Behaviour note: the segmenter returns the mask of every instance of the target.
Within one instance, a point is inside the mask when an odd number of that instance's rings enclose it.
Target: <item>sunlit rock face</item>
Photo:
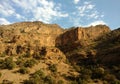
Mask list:
[[[96,39],[102,35],[107,33],[110,32],[110,28],[108,26],[102,25],[96,25],[98,26],[85,27],[81,27],[73,28],[68,30],[58,37],[56,41],[56,45],[60,46],[65,45],[74,44],[78,44],[84,41],[86,42],[87,41],[92,41]]]

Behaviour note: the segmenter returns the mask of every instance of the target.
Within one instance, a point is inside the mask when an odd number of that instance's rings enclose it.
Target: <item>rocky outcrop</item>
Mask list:
[[[16,23],[9,25],[0,26],[0,40],[2,48],[1,53],[3,50],[4,52],[8,45],[9,46],[13,46],[14,44],[14,48],[11,48],[15,51],[14,49],[16,49],[18,45],[25,46],[25,45],[38,46],[56,46],[75,45],[73,46],[88,45],[89,43],[89,41],[94,40],[98,37],[110,31],[109,27],[108,27],[104,25],[93,26],[84,28],[80,27],[75,28],[71,29],[67,29],[65,30],[61,28],[61,27],[56,24],[45,24],[41,22],[37,21],[35,22],[26,22]]]
[[[80,27],[74,28],[67,31],[61,35],[56,39],[56,45],[59,46],[69,45],[73,45],[77,44],[80,45],[83,41],[86,42],[92,41],[96,39],[102,35],[106,33],[110,32],[110,30],[108,26],[102,25],[96,25],[98,26],[93,26],[84,28]],[[86,43],[86,45],[88,44],[90,43]]]
[[[115,57],[118,57],[119,59],[119,55],[118,51],[116,50],[119,49],[119,41],[117,42],[117,46],[113,47],[113,49],[110,49],[109,45],[112,45],[108,42],[110,42],[113,44],[115,44],[111,42],[117,41],[118,38],[119,40],[119,29],[112,32],[111,31],[108,26],[104,25],[100,25],[87,27],[79,27],[68,29],[63,29],[59,26],[56,24],[47,24],[37,21],[35,22],[26,22],[16,23],[9,25],[1,25],[0,28],[0,53],[6,53],[6,55],[12,55],[23,54],[29,52],[30,52],[31,55],[35,54],[36,50],[37,52],[41,52],[41,49],[38,48],[47,47],[58,47],[58,45],[60,49],[61,51],[71,53],[69,52],[74,52],[67,58],[78,58],[82,59],[78,56],[82,56],[82,58],[84,58],[91,57],[87,54],[89,54],[89,47],[91,47],[91,43],[92,44],[96,46],[95,52],[99,59],[102,59],[103,61],[108,62],[106,60],[109,56],[109,61]],[[82,50],[79,52],[73,51],[78,48],[80,48],[80,50],[83,46],[87,49]],[[110,54],[112,55],[111,57],[109,53],[113,51],[115,51],[115,53],[118,53],[118,54]],[[78,57],[73,57],[73,56],[77,56]],[[101,57],[105,58],[104,60]],[[102,38],[106,38],[105,40]],[[83,51],[84,53],[80,52]],[[99,43],[97,42],[98,40],[99,42]],[[62,48],[60,48],[60,47],[64,47]],[[106,52],[106,56],[105,54]],[[106,46],[107,45],[109,46]],[[108,48],[105,48],[106,47]]]
[[[6,53],[8,55],[15,55],[19,53],[24,53],[28,51],[28,47],[31,51],[34,51],[35,46],[47,46],[45,47],[51,46],[55,46],[55,40],[57,36],[61,34],[64,30],[59,26],[56,24],[45,24],[41,22],[37,21],[38,22],[26,22],[16,23],[9,25],[1,25],[0,28],[0,53],[3,54],[1,53]]]
[[[17,45],[19,45],[24,46],[29,44],[30,45],[35,46],[33,45],[42,46],[55,46],[55,40],[57,36],[61,34],[64,30],[59,26],[56,24],[45,24],[41,22],[37,21],[35,22],[26,22],[16,23],[9,25],[1,25],[0,28],[1,32],[0,30],[0,43],[3,45],[0,45],[4,47],[7,46],[5,47],[9,46],[13,46],[13,44],[15,48],[13,49],[16,49]],[[1,51],[4,51],[5,49],[3,50],[3,47],[2,50],[0,50]]]

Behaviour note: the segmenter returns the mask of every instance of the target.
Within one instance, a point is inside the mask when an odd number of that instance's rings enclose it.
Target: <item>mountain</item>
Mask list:
[[[101,25],[86,27],[74,27],[67,29],[61,28],[59,25],[55,24],[46,24],[42,22],[38,21],[34,21],[36,22],[24,22],[16,23],[8,25],[0,25],[0,83],[18,84],[22,83],[23,84],[83,84],[94,83],[99,84],[97,83],[106,84],[111,84],[120,83],[120,76],[119,78],[120,72],[120,38],[120,29],[112,30],[107,26],[105,25]],[[112,67],[113,69],[110,68]]]
[[[120,50],[120,29],[115,29],[117,30],[114,30],[105,35],[101,36],[102,37],[98,39],[102,41],[101,42],[100,41],[96,47],[98,52],[97,55],[100,61],[104,63],[108,63],[112,64],[112,63],[116,64],[120,64],[120,52],[119,54]]]

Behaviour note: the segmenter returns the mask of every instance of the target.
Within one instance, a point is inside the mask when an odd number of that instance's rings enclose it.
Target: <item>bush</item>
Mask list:
[[[1,78],[2,74],[0,71],[0,76]]]
[[[29,72],[27,68],[25,67],[21,67],[19,70],[19,71],[21,74],[25,74]]]
[[[104,68],[98,67],[100,68],[96,68],[93,70],[92,77],[93,79],[102,78],[103,78],[103,77],[105,73]]]
[[[20,66],[20,67],[23,66],[25,61],[23,57],[21,56],[20,55],[17,59],[16,64]]]
[[[80,73],[82,74],[91,75],[92,73],[92,71],[90,69],[84,68],[82,69],[81,69]]]
[[[55,81],[56,80],[52,80],[54,79],[50,76],[46,76],[44,80],[45,84],[47,83],[48,84],[56,84]]]
[[[37,78],[37,76],[40,80],[40,78],[44,79],[45,77],[45,73],[44,75],[43,71],[39,70],[34,73],[32,75],[33,78]]]
[[[0,57],[5,57],[6,55],[6,53],[4,51],[1,55],[0,53]]]
[[[50,64],[49,69],[53,72],[57,72],[57,68],[55,64],[51,65]]]
[[[15,68],[16,64],[13,60],[13,58],[11,57],[9,57],[5,59],[2,64],[2,68],[7,69],[11,69]]]
[[[24,64],[25,67],[30,67],[31,68],[32,67],[37,63],[35,59],[29,59],[31,60],[27,60]]]
[[[64,81],[63,80],[59,80],[57,84],[64,84]]]
[[[32,74],[29,80],[24,80],[24,84],[45,84],[44,81],[45,77],[46,77],[44,73],[40,70],[36,71],[36,72]],[[48,82],[48,84],[49,84],[49,83]]]
[[[29,51],[28,51],[22,56],[27,57],[31,57],[31,55]]]

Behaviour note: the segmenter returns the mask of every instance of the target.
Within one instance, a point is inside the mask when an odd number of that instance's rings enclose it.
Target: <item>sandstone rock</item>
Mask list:
[[[74,28],[67,31],[61,35],[56,39],[56,44],[57,46],[72,45],[76,44],[81,45],[79,44],[84,45],[82,42],[84,41],[84,44],[87,40],[87,42],[92,41],[96,39],[102,35],[106,33],[110,32],[110,30],[108,26],[102,25],[96,25],[98,26],[93,26],[84,28],[80,27]],[[87,46],[87,43],[86,44]]]

